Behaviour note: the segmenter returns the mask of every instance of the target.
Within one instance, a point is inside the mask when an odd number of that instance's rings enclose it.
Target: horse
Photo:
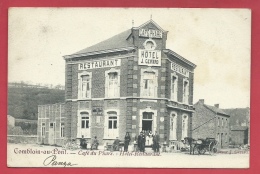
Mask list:
[[[186,144],[190,146],[190,155],[192,151],[193,155],[194,155],[194,149],[196,141],[196,140],[190,137],[185,137],[184,140],[184,144]]]

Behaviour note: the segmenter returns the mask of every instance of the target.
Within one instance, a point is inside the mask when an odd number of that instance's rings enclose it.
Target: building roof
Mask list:
[[[219,114],[230,116],[226,113],[221,109],[214,106],[212,106],[204,104],[204,106],[208,108],[210,110],[218,114]]]
[[[21,119],[15,119],[16,122],[22,122],[33,123],[37,123],[38,121],[39,120],[35,120]]]
[[[231,126],[231,130],[234,131],[244,131],[248,129],[248,127],[246,126]]]
[[[183,57],[175,52],[169,49],[167,49],[163,50],[164,53],[172,55],[183,61],[189,65],[195,68],[196,68],[196,65]]]
[[[82,54],[92,52],[107,50],[110,50],[118,48],[124,48],[134,46],[128,39],[131,33],[131,29],[129,29],[125,31],[114,36],[110,38],[100,42],[96,44],[79,51],[71,55],[73,55]]]
[[[156,23],[151,19],[150,20],[143,24],[138,27],[134,27],[118,34],[112,37],[100,42],[96,44],[81,50],[77,52],[70,55],[67,55],[63,56],[65,60],[66,59],[74,58],[79,57],[94,55],[108,53],[120,51],[127,51],[131,50],[136,49],[136,47],[133,42],[133,41],[130,36],[132,35],[132,31],[135,30],[139,29],[147,25],[151,24],[155,26],[156,28],[164,33],[166,33],[169,31],[164,30]],[[197,66],[191,62],[170,49],[164,49],[163,52],[169,55],[172,55],[182,61],[186,63],[194,68]]]

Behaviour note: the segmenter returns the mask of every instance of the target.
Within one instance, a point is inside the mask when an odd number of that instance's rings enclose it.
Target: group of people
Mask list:
[[[91,150],[96,149],[97,151],[99,143],[97,139],[97,137],[96,135],[92,141],[91,146]],[[80,145],[81,149],[87,149],[87,142],[85,138],[84,139],[84,135],[82,135],[82,138],[80,140]]]
[[[156,152],[159,152],[159,138],[160,140],[158,133],[157,135],[157,131],[156,130],[154,136],[151,131],[148,131],[144,130],[142,131],[141,131],[137,138],[137,145],[140,152],[145,152],[145,148],[146,144],[148,146],[152,145],[152,149]]]
[[[145,152],[145,146],[152,146],[152,148],[154,151],[155,152],[159,152],[159,136],[157,133],[157,131],[155,131],[155,134],[152,134],[152,132],[143,130],[144,131],[141,131],[137,138],[134,139],[137,141],[137,146],[139,151],[141,152]],[[123,143],[124,148],[124,152],[128,152],[128,147],[131,140],[131,138],[129,132],[126,132],[126,134],[124,138],[124,142],[120,141],[118,137],[117,136],[112,145],[112,149],[115,151],[118,151],[122,145]],[[91,144],[91,150],[96,149],[98,149],[99,142],[98,141],[96,136],[95,136]],[[80,140],[80,147],[83,149],[87,149],[87,142],[83,135],[82,134],[82,138]]]

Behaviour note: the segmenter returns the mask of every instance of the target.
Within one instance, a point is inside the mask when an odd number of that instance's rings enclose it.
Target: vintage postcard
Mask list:
[[[96,167],[149,168],[249,168],[250,136],[250,81],[251,51],[251,11],[247,9],[130,8],[9,8],[8,17],[8,143],[7,167]]]

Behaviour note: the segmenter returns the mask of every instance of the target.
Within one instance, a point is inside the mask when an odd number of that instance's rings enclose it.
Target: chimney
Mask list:
[[[199,99],[199,102],[203,104],[204,104],[204,99]]]
[[[213,105],[217,108],[219,108],[219,104],[217,104]]]

